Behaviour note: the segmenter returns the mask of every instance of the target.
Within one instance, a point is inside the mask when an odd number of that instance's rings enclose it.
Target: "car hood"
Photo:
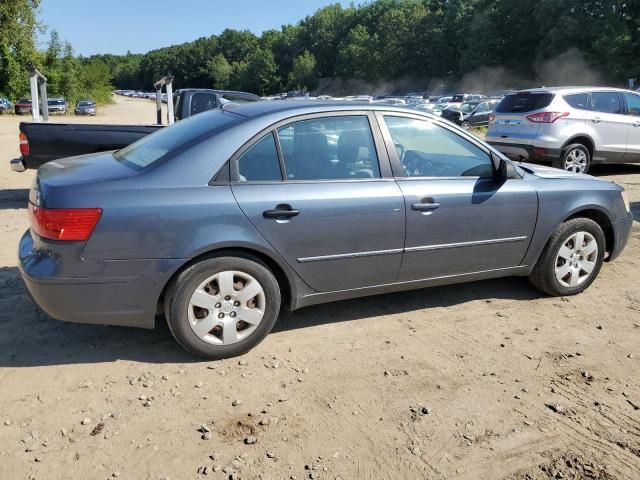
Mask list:
[[[558,179],[563,179],[568,178],[577,179],[581,178],[590,180],[594,180],[595,178],[589,175],[569,172],[564,170],[547,166],[522,162],[514,162],[519,166],[525,170],[541,178]]]

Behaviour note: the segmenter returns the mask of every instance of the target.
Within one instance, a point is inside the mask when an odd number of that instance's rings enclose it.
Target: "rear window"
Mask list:
[[[589,110],[588,93],[580,93],[578,94],[564,95],[564,100],[572,107],[578,109],[585,110]]]
[[[515,94],[510,94],[503,98],[496,108],[496,112],[501,113],[522,113],[529,112],[545,108],[550,104],[553,98],[553,94],[549,93],[517,93]]]
[[[139,169],[145,168],[169,154],[176,151],[182,150],[201,137],[227,127],[238,120],[237,116],[219,111],[213,111],[206,114],[194,116],[146,136],[134,143],[114,153],[116,159]]]

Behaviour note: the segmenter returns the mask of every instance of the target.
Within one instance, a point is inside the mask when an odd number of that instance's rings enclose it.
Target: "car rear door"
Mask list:
[[[278,124],[231,159],[232,190],[242,210],[255,227],[310,287],[318,291],[333,291],[392,283],[396,280],[400,267],[404,242],[405,218],[403,195],[392,176],[387,154],[377,129],[372,130],[372,117],[365,112],[341,113],[336,115],[330,114],[313,115]]]
[[[623,95],[625,102],[625,111],[627,116],[626,120],[628,125],[627,147],[623,161],[625,162],[640,163],[640,94],[631,92],[625,92]]]
[[[597,91],[590,94],[591,111],[587,112],[588,118],[592,125],[592,131],[595,137],[596,149],[593,156],[594,161],[602,161],[617,162],[622,161],[627,147],[627,140],[629,128],[628,119],[624,112],[621,96],[615,91]]]
[[[537,192],[522,178],[505,179],[494,176],[493,164],[489,150],[470,136],[466,136],[445,123],[393,112],[378,116],[388,146],[396,180],[404,194],[407,220],[404,257],[398,281],[407,281],[435,278],[498,270],[508,270],[520,265],[528,247],[537,218],[538,204]]]

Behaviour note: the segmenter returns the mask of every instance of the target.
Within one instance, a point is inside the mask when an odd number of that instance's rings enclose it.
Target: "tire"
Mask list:
[[[471,128],[471,126],[469,122],[467,121],[463,121],[460,125],[462,129],[469,131]]]
[[[597,276],[603,263],[606,246],[604,233],[598,224],[588,218],[575,218],[561,224],[552,235],[529,276],[531,283],[540,290],[552,296],[568,296],[580,293],[590,286]],[[578,249],[573,260],[569,261],[565,260],[571,251],[570,245],[576,245],[581,233],[584,240],[584,247]],[[593,241],[597,247],[595,253],[586,253],[593,246]],[[573,285],[574,274],[578,269],[578,280]],[[583,267],[590,265],[591,271],[587,274]],[[566,277],[559,279],[567,271]]]
[[[165,302],[165,314],[170,331],[178,343],[191,354],[208,359],[214,360],[232,357],[244,354],[261,342],[272,329],[278,317],[281,304],[281,295],[278,283],[272,272],[258,259],[248,256],[208,257],[188,267],[173,280],[167,291]],[[252,285],[249,295],[261,287],[261,292],[247,300],[242,295],[242,289],[236,290],[237,286],[245,289],[247,285]],[[259,313],[263,313],[261,319],[255,323]],[[191,302],[210,307],[202,308]],[[224,293],[231,293],[225,297]],[[244,318],[250,321],[245,323]]]
[[[565,147],[560,158],[555,160],[553,163],[553,167],[576,173],[588,173],[591,163],[591,154],[589,150],[585,145],[578,143],[574,143]]]

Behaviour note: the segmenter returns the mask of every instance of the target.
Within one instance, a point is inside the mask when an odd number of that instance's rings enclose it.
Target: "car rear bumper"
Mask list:
[[[614,245],[608,259],[610,261],[615,260],[623,251],[631,235],[633,227],[634,216],[633,213],[629,213],[628,217],[617,221],[613,223],[614,237]]]
[[[19,271],[31,298],[43,311],[54,319],[82,323],[153,328],[157,309],[157,303],[163,288],[170,275],[175,269],[171,262],[151,260],[137,261],[121,261],[103,262],[99,265],[90,264],[77,255],[70,255],[75,245],[50,242],[54,246],[59,244],[61,253],[57,253],[40,242],[35,241],[29,230],[21,238],[19,246]],[[80,271],[84,263],[89,275],[74,274],[69,271]],[[161,262],[164,274],[153,276]]]
[[[530,144],[497,142],[491,140],[487,140],[488,143],[508,157],[518,161],[523,160],[527,161],[549,163],[556,159],[560,158],[561,154],[561,149],[557,148],[552,148],[542,147]]]
[[[15,172],[23,172],[27,169],[23,161],[22,157],[16,159],[12,159],[10,162],[10,169]]]

